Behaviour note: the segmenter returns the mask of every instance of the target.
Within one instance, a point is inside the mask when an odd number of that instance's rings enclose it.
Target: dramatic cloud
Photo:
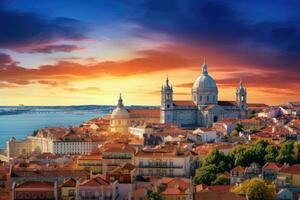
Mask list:
[[[43,46],[32,47],[28,47],[16,49],[16,51],[23,53],[39,53],[48,54],[56,52],[70,52],[83,50],[85,49],[84,47],[80,47],[76,45],[41,45]]]
[[[75,92],[86,93],[90,94],[99,93],[101,92],[101,89],[97,87],[92,87],[82,88],[78,88],[68,87],[70,88],[65,88],[63,89],[69,92]]]
[[[212,48],[220,54],[224,53],[248,63],[256,65],[277,68],[277,69],[283,66],[291,70],[299,70],[300,39],[299,16],[291,14],[291,17],[287,19],[283,17],[281,19],[261,16],[257,16],[257,11],[251,12],[251,9],[243,10],[237,1],[226,1],[218,0],[214,1],[206,0],[201,1],[195,0],[186,1],[174,0],[158,1],[152,0],[148,0],[141,3],[135,3],[131,5],[138,11],[129,19],[139,25],[136,32],[140,35],[147,35],[152,32],[164,34],[171,38],[174,42],[188,44],[192,46],[205,47]],[[281,1],[281,11],[273,11],[279,15],[286,11],[285,16],[289,13],[297,13],[300,3],[296,1],[291,2],[291,5],[286,9],[285,2]],[[263,4],[256,7],[264,8]],[[271,9],[270,6],[266,6],[266,9]]]
[[[75,41],[86,39],[86,35],[87,28],[79,21],[75,19],[69,18],[49,18],[40,16],[34,13],[28,12],[23,12],[15,10],[7,9],[4,5],[0,3],[0,48],[14,49],[23,48],[27,46],[46,44],[50,44],[58,41],[59,40],[77,40]]]

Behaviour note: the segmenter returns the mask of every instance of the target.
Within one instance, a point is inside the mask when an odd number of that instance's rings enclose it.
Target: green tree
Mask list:
[[[193,183],[196,185],[201,184],[211,185],[211,183],[215,180],[217,176],[216,175],[218,170],[216,166],[214,165],[209,165],[205,166],[201,166],[203,167],[197,169],[196,172],[196,174],[193,179]]]
[[[161,197],[160,193],[156,192],[153,192],[149,190],[147,191],[146,200],[163,200],[162,195]]]
[[[238,123],[235,129],[238,133],[244,131],[244,126],[242,124]]]
[[[253,162],[255,162],[261,165],[262,165],[265,163],[265,159],[264,158],[267,153],[266,151],[266,147],[267,147],[269,143],[267,141],[263,140],[258,140],[254,145],[250,146],[238,146],[235,148],[230,152],[230,156],[232,157],[234,165],[238,166],[236,165],[248,166]]]
[[[229,185],[230,183],[230,179],[223,174],[219,174],[220,175],[217,175],[216,179],[214,181],[213,180],[211,184],[214,185]]]
[[[239,185],[236,186],[231,189],[231,191],[237,194],[244,195],[250,200],[274,200],[276,196],[275,190],[275,186],[273,185],[267,185],[265,181],[259,178],[254,178],[245,181]]]
[[[230,156],[226,156],[223,152],[221,152],[217,149],[213,149],[203,160],[202,166],[215,165],[217,169],[217,173],[223,173],[224,171],[228,171],[233,167],[233,163],[231,158]]]
[[[278,149],[273,145],[268,145],[266,148],[266,154],[264,158],[265,160],[265,162],[276,162],[276,158],[278,155]]]
[[[276,161],[283,164],[286,163],[292,164],[296,163],[294,148],[294,142],[290,142],[283,144],[280,149],[277,158],[276,156]]]

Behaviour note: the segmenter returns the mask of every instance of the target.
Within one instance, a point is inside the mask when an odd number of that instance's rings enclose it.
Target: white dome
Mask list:
[[[202,92],[217,92],[217,87],[215,82],[213,78],[209,75],[208,74],[207,69],[207,65],[205,64],[202,65],[203,70],[201,75],[197,78],[193,85],[192,90]]]
[[[111,118],[113,119],[118,118],[124,119],[122,118],[128,118],[130,117],[128,112],[125,107],[124,108],[123,101],[121,95],[120,93],[120,95],[117,106],[113,111],[111,114]]]
[[[111,114],[111,118],[129,118],[129,114],[127,110],[123,107],[116,107]]]

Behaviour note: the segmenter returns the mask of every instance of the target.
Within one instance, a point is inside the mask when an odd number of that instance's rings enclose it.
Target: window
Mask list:
[[[30,199],[30,195],[29,192],[26,192],[25,195],[25,199]]]
[[[139,161],[139,166],[143,166],[143,160],[141,158]]]
[[[202,101],[202,96],[200,96],[200,101]]]
[[[44,199],[44,193],[40,193],[39,195],[40,199]]]
[[[75,190],[69,190],[69,196],[75,196]]]
[[[209,101],[209,96],[207,96],[207,101]]]
[[[215,103],[215,96],[213,96],[213,100]]]
[[[36,192],[33,192],[32,195],[32,199],[37,199],[37,195]]]
[[[22,192],[18,192],[18,193],[17,197],[18,195],[18,199],[23,199],[23,195]]]

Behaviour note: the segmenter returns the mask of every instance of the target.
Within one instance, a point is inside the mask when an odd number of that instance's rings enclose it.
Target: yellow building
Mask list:
[[[102,159],[101,155],[97,154],[94,154],[90,155],[80,156],[77,160],[77,168],[81,170],[85,170],[90,172],[94,174],[102,174]]]
[[[286,167],[284,165],[279,171],[279,173],[277,177],[277,185],[280,187],[290,186],[295,187],[300,187],[300,164],[296,164],[294,165]]]
[[[61,190],[62,200],[73,200],[77,199],[76,196],[76,189],[77,181],[75,179],[71,178],[66,180],[65,180],[61,188]]]

